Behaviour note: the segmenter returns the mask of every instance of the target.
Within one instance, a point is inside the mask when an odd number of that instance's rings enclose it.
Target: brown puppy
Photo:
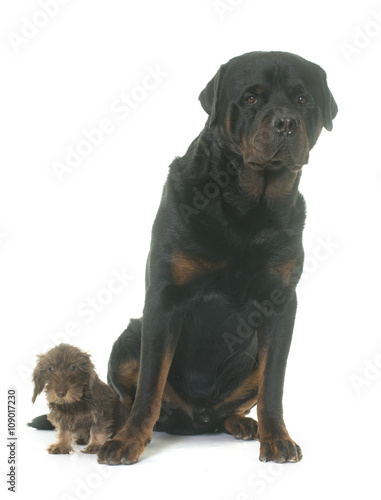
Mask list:
[[[35,385],[32,400],[33,404],[44,388],[50,411],[46,418],[58,431],[58,441],[48,447],[48,452],[52,454],[66,454],[74,451],[72,445],[73,440],[78,444],[87,444],[86,448],[81,451],[87,453],[97,453],[102,444],[114,434],[118,426],[119,419],[126,420],[125,410],[112,389],[98,378],[89,355],[78,348],[67,344],[60,344],[44,354],[38,356],[38,362],[33,373],[33,381]],[[29,425],[41,429],[52,428],[46,420],[45,416],[35,418]]]

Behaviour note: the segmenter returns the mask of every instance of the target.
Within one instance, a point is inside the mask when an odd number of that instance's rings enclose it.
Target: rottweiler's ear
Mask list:
[[[325,128],[329,131],[333,130],[333,125],[332,121],[336,116],[338,111],[338,107],[334,98],[331,92],[328,87],[326,74],[324,70],[320,70],[322,71],[322,75],[323,101],[322,109],[323,117],[323,123]]]
[[[215,123],[217,116],[217,112],[219,101],[220,96],[221,78],[223,66],[221,66],[215,76],[209,82],[200,94],[199,96],[199,100],[203,108],[209,116],[209,128]]]

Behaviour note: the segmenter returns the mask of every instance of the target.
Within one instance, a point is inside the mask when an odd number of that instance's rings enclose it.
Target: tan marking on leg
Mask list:
[[[214,406],[213,410],[217,410],[227,404],[230,404],[236,401],[237,403],[243,400],[245,397],[250,395],[254,390],[258,390],[260,374],[257,367],[249,375],[230,395],[221,402]],[[251,405],[249,409],[251,409],[255,404],[257,400],[257,395],[251,397],[248,401],[244,403],[237,409],[236,413],[242,413],[246,411],[249,405]]]
[[[149,401],[147,407],[141,407],[141,401],[138,402],[139,392],[145,388],[140,388],[138,382],[137,397],[134,403],[140,405],[138,410],[134,411],[135,407],[134,405],[127,421],[123,427],[115,436],[111,441],[107,441],[98,453],[98,462],[111,465],[136,463],[139,457],[143,452],[146,446],[151,440],[153,428],[160,415],[161,405],[162,398],[173,356],[174,349],[165,351],[160,364],[160,369],[154,389]]]
[[[123,386],[128,388],[131,387],[136,387],[138,378],[139,370],[139,362],[135,359],[131,359],[121,364],[118,369],[118,380]]]
[[[153,398],[153,402],[151,406],[151,411],[150,415],[146,418],[145,426],[149,434],[149,440],[151,439],[152,431],[155,424],[160,415],[161,405],[163,395],[166,384],[169,371],[172,361],[173,353],[166,352],[163,359],[159,375],[155,393]]]
[[[259,358],[259,365],[258,369],[259,373],[259,377],[258,394],[257,405],[258,429],[258,433],[259,433],[262,420],[263,402],[263,390],[264,372],[265,370],[267,353],[262,353]]]
[[[123,386],[128,393],[131,393],[136,391],[140,365],[136,359],[131,359],[119,365],[117,379],[119,383]],[[129,394],[121,399],[121,402],[126,409],[130,411],[132,407],[133,403],[133,397]]]
[[[289,462],[296,462],[302,459],[302,453],[299,446],[291,439],[284,423],[282,417],[272,421],[266,419],[267,416],[264,410],[263,399],[264,395],[263,390],[263,383],[267,352],[261,357],[260,364],[260,369],[262,374],[259,386],[257,409],[258,421],[258,431],[257,435],[260,442],[260,461],[266,461],[273,460],[278,463]]]
[[[237,439],[242,439],[247,440],[256,439],[257,435],[257,422],[253,419],[249,417],[245,417],[244,415],[234,414],[226,419],[223,423],[223,426],[226,431]]]

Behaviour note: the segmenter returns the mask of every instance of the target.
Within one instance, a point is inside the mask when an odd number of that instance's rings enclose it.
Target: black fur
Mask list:
[[[39,430],[54,430],[55,428],[52,424],[48,419],[46,413],[45,415],[41,415],[37,417],[36,417],[30,422],[27,425],[31,427],[35,428]]]
[[[142,320],[133,320],[115,344],[109,361],[109,383],[120,396],[134,402],[130,416],[124,428],[111,443],[106,443],[98,456],[101,463],[134,463],[150,439],[153,426],[158,430],[182,434],[224,431],[245,439],[259,438],[261,442],[260,460],[299,461],[302,455],[299,447],[290,438],[283,421],[282,406],[283,381],[296,310],[296,287],[303,269],[302,235],[305,219],[305,202],[298,189],[302,168],[323,127],[330,131],[338,108],[327,85],[325,73],[320,67],[292,54],[254,52],[236,58],[223,65],[201,94],[200,101],[209,117],[204,130],[192,143],[185,155],[172,163],[152,232],[152,243],[147,265],[145,306]],[[138,383],[131,386],[121,373],[134,361],[140,363]],[[258,423],[243,417],[256,402],[258,406]],[[162,398],[160,415],[156,409],[158,398]]]

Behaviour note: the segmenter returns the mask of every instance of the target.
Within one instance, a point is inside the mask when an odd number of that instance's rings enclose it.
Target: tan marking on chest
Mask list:
[[[172,275],[176,285],[185,285],[195,279],[206,274],[210,274],[223,268],[227,265],[226,261],[215,262],[206,260],[201,258],[193,258],[179,252],[174,252],[172,260]]]
[[[282,276],[283,280],[287,285],[289,283],[292,276],[292,274],[295,268],[297,259],[295,258],[289,260],[286,264],[279,266],[277,266],[271,269],[274,272]]]

